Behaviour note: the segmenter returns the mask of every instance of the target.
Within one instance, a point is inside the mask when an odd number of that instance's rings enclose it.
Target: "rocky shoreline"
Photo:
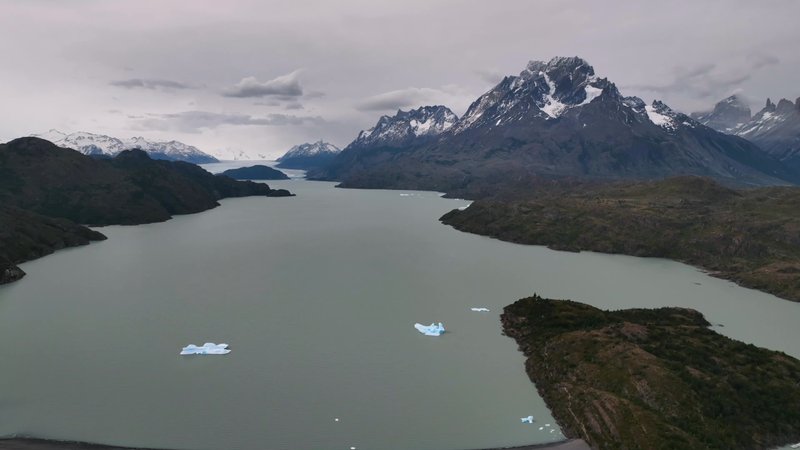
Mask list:
[[[80,442],[50,440],[30,438],[10,438],[8,439],[0,439],[0,450],[158,450],[141,448],[110,446]],[[518,447],[510,447],[490,449],[484,449],[487,450],[592,450],[583,440],[570,440],[549,444],[542,444]]]

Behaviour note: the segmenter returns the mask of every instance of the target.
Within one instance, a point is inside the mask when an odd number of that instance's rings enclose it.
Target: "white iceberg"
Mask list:
[[[414,327],[421,333],[430,336],[439,336],[445,332],[445,328],[441,322],[437,323],[439,324],[433,323],[430,325],[423,325],[419,323],[415,323]]]
[[[201,346],[197,346],[193,344],[189,344],[188,346],[182,348],[180,355],[218,355],[230,353],[230,351],[227,347],[229,345],[224,343],[218,344],[210,343],[206,343]]]
[[[469,309],[474,312],[487,312],[491,311],[487,308],[483,307],[474,307]]]
[[[532,415],[529,416],[521,418],[521,422],[524,423],[532,424],[534,421],[534,419]]]

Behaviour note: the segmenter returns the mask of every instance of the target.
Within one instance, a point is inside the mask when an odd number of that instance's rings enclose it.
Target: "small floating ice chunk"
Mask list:
[[[534,421],[534,419],[532,415],[529,416],[521,418],[521,422],[524,423],[532,424]]]
[[[188,346],[182,348],[180,355],[192,355],[196,354],[201,355],[218,355],[230,353],[230,349],[227,349],[228,345],[224,343],[218,344],[210,343],[206,343],[201,346],[197,346],[193,344],[189,344]]]
[[[441,321],[437,324],[433,323],[430,325],[424,325],[419,323],[415,323],[414,326],[419,332],[428,336],[439,336],[446,331]]]
[[[540,431],[544,429],[543,425],[542,427],[541,425],[539,428]]]
[[[487,308],[483,307],[474,307],[469,309],[474,312],[487,312],[491,311]]]

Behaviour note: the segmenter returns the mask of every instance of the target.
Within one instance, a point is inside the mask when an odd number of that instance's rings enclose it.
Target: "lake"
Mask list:
[[[292,179],[268,184],[295,192],[298,197],[229,199],[213,210],[152,225],[101,228],[110,240],[64,251],[21,266],[29,276],[0,290],[0,435],[18,434],[130,446],[199,449],[469,449],[529,444],[564,439],[524,371],[524,360],[514,341],[502,335],[498,316],[504,305],[534,293],[553,298],[569,298],[605,308],[683,306],[699,309],[724,335],[800,357],[800,305],[714,278],[688,266],[666,260],[586,253],[568,253],[508,243],[455,231],[436,220],[446,211],[469,204],[427,192],[336,189],[333,184]],[[223,356],[177,356],[183,345],[227,342],[233,352]],[[422,336],[412,325],[442,321],[448,332],[440,337]],[[534,415],[534,425],[521,424],[520,417]],[[488,307],[489,313],[470,312],[470,307]]]

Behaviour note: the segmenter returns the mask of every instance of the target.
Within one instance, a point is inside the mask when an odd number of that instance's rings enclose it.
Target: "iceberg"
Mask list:
[[[433,323],[430,325],[423,325],[419,323],[415,323],[414,327],[421,333],[428,336],[439,336],[445,332],[445,328],[441,322],[437,323],[439,324]]]
[[[227,347],[229,345],[224,343],[218,344],[210,343],[206,343],[201,346],[197,346],[193,344],[189,344],[188,346],[182,348],[180,355],[218,355],[230,353],[230,351]]]
[[[521,422],[524,423],[532,424],[534,421],[534,419],[532,415],[529,416],[521,418]]]
[[[474,312],[487,312],[491,311],[487,308],[483,307],[474,307],[469,309]]]

